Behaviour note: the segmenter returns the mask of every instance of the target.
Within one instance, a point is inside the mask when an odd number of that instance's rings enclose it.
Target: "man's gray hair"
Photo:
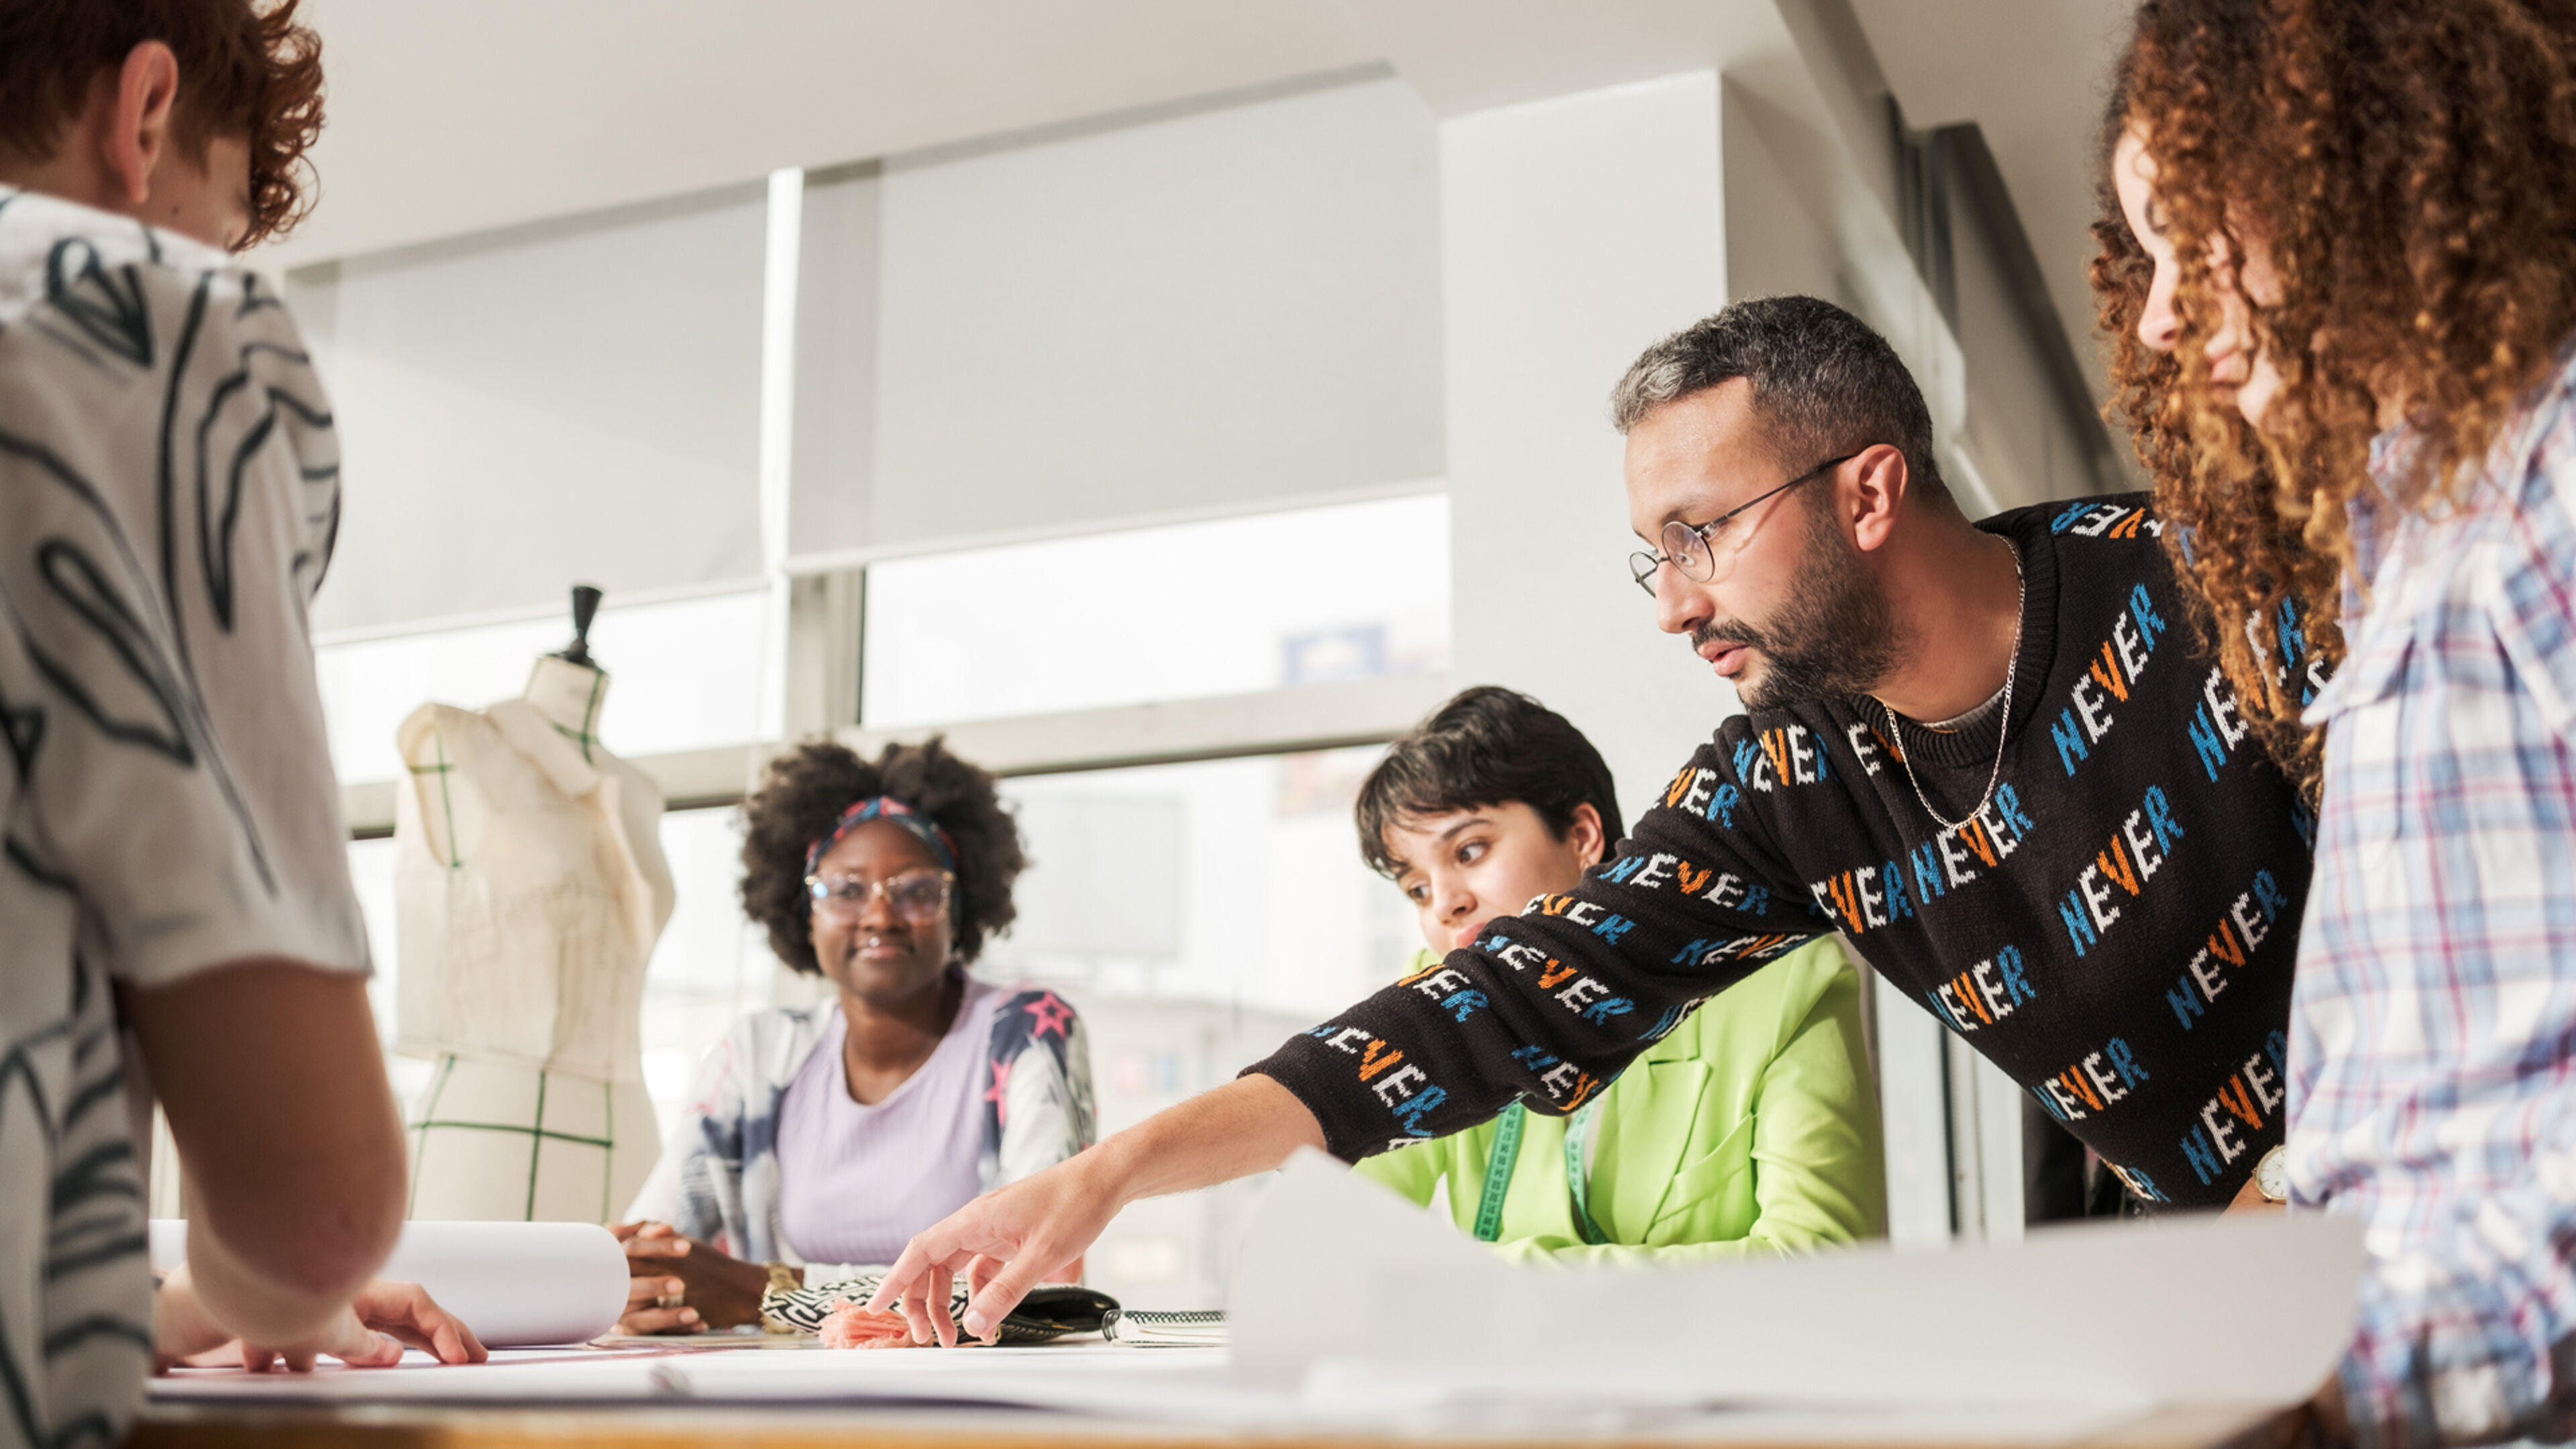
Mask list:
[[[1931,421],[1918,386],[1886,340],[1852,314],[1827,301],[1803,295],[1742,300],[1650,346],[1630,367],[1611,394],[1613,423],[1623,435],[1659,408],[1735,378],[1751,381],[1753,409],[1764,423],[1785,467],[1804,468],[1881,442],[1899,448],[1908,463],[1911,487],[1933,502],[1950,498],[1933,456]]]

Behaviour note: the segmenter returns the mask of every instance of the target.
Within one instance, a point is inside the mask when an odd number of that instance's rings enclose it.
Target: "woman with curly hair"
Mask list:
[[[2315,877],[2303,927],[2289,1051],[2287,1177],[2293,1201],[2362,1217],[2373,1257],[2352,1350],[2317,1402],[2322,1427],[2369,1442],[2471,1442],[2576,1432],[2576,819],[2576,186],[2576,5],[2556,0],[2147,0],[2121,65],[2113,178],[2122,214],[2095,274],[2122,345],[2120,382],[2174,515],[2193,521],[2196,574],[2221,618],[2291,599],[2339,626],[2345,658],[2300,718],[2324,732]],[[2278,678],[2265,704],[2287,726],[2291,690]]]
[[[820,1287],[856,1276],[857,1265],[891,1263],[911,1236],[983,1192],[1073,1156],[1092,1141],[1094,1116],[1085,1035],[1072,1009],[1050,990],[995,988],[966,975],[987,937],[1013,921],[1012,885],[1025,863],[1015,824],[997,798],[994,778],[933,742],[889,746],[873,763],[834,743],[811,742],[773,763],[764,787],[747,803],[741,900],[786,965],[830,980],[835,998],[813,1008],[767,1007],[744,1018],[709,1054],[660,1164],[618,1231],[627,1241],[633,1284],[623,1332],[685,1332],[758,1322],[765,1291]]]

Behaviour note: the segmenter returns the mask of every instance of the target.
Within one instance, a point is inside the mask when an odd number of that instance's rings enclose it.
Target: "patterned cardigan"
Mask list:
[[[748,1262],[783,1262],[806,1267],[809,1284],[849,1277],[864,1265],[808,1265],[793,1254],[780,1228],[777,1134],[785,1093],[822,1039],[832,1005],[769,1008],[747,1014],[709,1054],[657,1166],[626,1215],[627,1219],[660,1221]],[[1086,1149],[1095,1139],[1095,1116],[1086,1034],[1072,1007],[1052,991],[1024,986],[1003,989],[984,1059],[988,1090],[979,1167],[983,1192],[1028,1176]]]

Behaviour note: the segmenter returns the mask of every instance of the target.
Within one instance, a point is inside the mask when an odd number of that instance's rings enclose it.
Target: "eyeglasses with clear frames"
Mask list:
[[[936,919],[949,907],[955,877],[949,872],[918,868],[873,883],[850,877],[807,876],[805,883],[816,909],[844,921],[856,921],[863,913],[872,896],[883,896],[898,917],[916,924]]]
[[[1638,551],[1628,556],[1633,579],[1649,596],[1655,594],[1655,572],[1668,561],[1688,579],[1704,583],[1716,583],[1729,575],[1750,536],[1749,530],[1729,539],[1729,525],[1736,517],[1778,494],[1824,474],[1868,450],[1864,448],[1826,461],[1702,525],[1690,525],[1677,520],[1666,523],[1660,533],[1661,552]]]

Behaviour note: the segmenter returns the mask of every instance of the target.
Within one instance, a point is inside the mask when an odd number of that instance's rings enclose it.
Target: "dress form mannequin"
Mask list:
[[[575,589],[576,641],[562,653],[538,658],[522,698],[478,711],[427,703],[406,720],[396,736],[411,775],[397,802],[398,1050],[438,1064],[407,1116],[413,1161],[411,1217],[606,1221],[633,1196],[659,1155],[659,1128],[640,1073],[640,1000],[649,954],[673,907],[674,889],[657,837],[663,797],[647,775],[606,751],[596,736],[610,677],[590,659],[585,639],[599,591]]]

